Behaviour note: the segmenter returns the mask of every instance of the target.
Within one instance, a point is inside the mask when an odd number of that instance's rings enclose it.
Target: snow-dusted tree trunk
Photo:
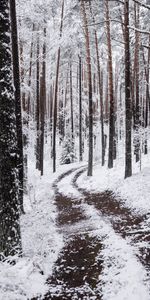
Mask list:
[[[70,62],[70,103],[71,101],[70,105],[70,109],[71,121],[71,133],[72,145],[72,149],[74,149],[74,122],[73,107],[73,93],[72,78],[72,65]]]
[[[60,62],[60,56],[61,52],[60,45],[58,49],[57,59],[56,74],[55,87],[54,98],[53,115],[53,172],[56,172],[56,136],[57,118],[57,109],[58,87],[59,72]],[[60,29],[60,39],[62,36],[63,25],[64,7],[64,0],[62,2],[61,20]]]
[[[87,174],[88,176],[92,176],[93,168],[93,109],[92,90],[92,77],[91,62],[90,43],[89,35],[88,24],[87,16],[85,7],[84,0],[81,0],[81,11],[83,16],[84,30],[85,35],[86,51],[86,58],[88,74],[88,89],[89,107],[89,144],[88,163],[88,170]]]
[[[125,0],[124,7],[124,16],[125,36],[125,119],[126,129],[125,148],[125,178],[130,177],[132,174],[132,156],[131,141],[132,121],[132,112],[131,103],[130,88],[131,84],[130,82],[131,78],[130,69],[130,51],[129,32],[129,0]]]
[[[83,160],[82,145],[82,63],[81,56],[79,56],[79,160],[81,161]]]
[[[102,166],[104,166],[105,160],[105,150],[104,133],[104,119],[103,114],[104,114],[103,97],[103,80],[102,76],[103,76],[101,71],[100,64],[99,51],[98,42],[97,33],[95,29],[95,42],[96,48],[97,64],[98,80],[99,91],[100,95],[100,111],[101,127],[101,145],[102,153],[101,151],[102,159]]]
[[[40,69],[39,56],[40,52],[39,45],[39,33],[37,33],[37,50],[36,57],[37,55],[36,72],[36,128],[37,132],[36,145],[36,168],[39,169],[40,167],[40,159],[39,155],[40,151],[40,142],[39,138],[40,136],[39,132],[40,128]]]
[[[136,31],[135,34],[135,129],[136,137],[135,148],[136,162],[138,162],[140,158],[140,140],[139,136],[140,118],[140,102],[139,83],[139,76],[140,66],[139,62],[140,48],[140,33]],[[138,28],[139,28],[139,7],[136,3],[135,5],[135,27]]]
[[[43,47],[43,58],[41,75],[40,82],[40,167],[41,175],[43,175],[44,169],[44,136],[45,120],[45,116],[46,98],[46,41],[44,40]],[[46,28],[44,28],[44,38],[45,40],[46,38]]]
[[[108,50],[108,76],[109,80],[108,81],[109,93],[110,105],[109,124],[109,142],[108,161],[108,168],[112,168],[113,166],[113,155],[114,137],[114,95],[113,80],[113,76],[112,57],[112,52],[111,41],[110,28],[110,24],[109,7],[108,0],[105,0],[105,7],[106,25],[107,44]]]
[[[0,98],[0,248],[1,258],[4,256],[14,255],[21,250],[21,242],[19,220],[19,206],[18,202],[19,188],[19,179],[17,167],[17,155],[18,151],[17,146],[16,113],[15,106],[15,99],[13,87],[13,82],[11,49],[10,28],[10,12],[9,1],[1,0],[0,9],[0,57],[1,55],[0,64],[0,89],[1,93]]]
[[[13,73],[15,92],[15,96],[16,116],[16,122],[17,134],[18,150],[18,154],[17,156],[18,160],[18,164],[17,164],[19,171],[19,198],[20,208],[22,213],[24,212],[23,205],[23,173],[24,175],[23,166],[23,150],[22,129],[22,113],[21,102],[20,81],[19,58],[18,43],[18,41],[17,22],[16,15],[16,4],[15,0],[14,1],[10,1],[10,8],[11,22],[12,42],[12,48],[13,68]]]

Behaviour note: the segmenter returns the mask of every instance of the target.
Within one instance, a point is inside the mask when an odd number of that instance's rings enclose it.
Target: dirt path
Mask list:
[[[96,260],[96,258],[101,249],[102,246],[100,242],[97,238],[89,236],[88,233],[88,229],[92,230],[92,228],[88,228],[86,227],[84,232],[82,233],[84,227],[87,219],[80,205],[82,200],[73,199],[67,196],[62,195],[59,191],[58,187],[58,183],[66,176],[70,175],[70,174],[77,169],[73,169],[60,176],[53,186],[56,195],[55,198],[56,204],[59,212],[58,216],[57,223],[59,230],[65,234],[65,245],[61,252],[57,261],[54,268],[52,276],[48,280],[47,282],[49,286],[49,292],[46,294],[44,299],[48,299],[55,300],[53,299],[66,300],[64,299],[76,300],[83,299],[100,300],[102,296],[98,293],[96,288],[99,281],[99,275],[102,269],[102,265],[101,262]]]
[[[115,232],[120,233],[123,238],[130,237],[131,244],[137,247],[137,255],[140,260],[147,270],[150,275],[150,247],[147,246],[150,242],[150,230],[144,230],[144,224],[149,217],[148,215],[138,216],[132,212],[120,202],[116,200],[114,195],[112,191],[106,191],[102,193],[90,193],[85,190],[80,188],[77,183],[77,179],[85,171],[81,170],[74,176],[72,183],[75,188],[85,197],[85,201],[90,205],[93,205],[101,212],[103,216],[107,217],[111,223]]]
[[[104,242],[103,238],[90,234],[95,229],[89,221],[88,217],[83,208],[83,202],[88,204],[91,208],[93,205],[102,216],[102,218],[109,220],[115,232],[124,238],[130,237],[130,241],[134,246],[137,245],[137,255],[149,273],[150,265],[150,254],[149,249],[143,247],[139,247],[139,243],[145,240],[149,242],[149,233],[146,235],[142,230],[142,225],[147,216],[140,217],[135,215],[127,208],[122,205],[121,202],[117,201],[111,191],[107,191],[103,193],[93,193],[91,194],[80,188],[77,184],[77,179],[85,170],[85,168],[75,168],[63,174],[54,182],[53,187],[55,194],[55,200],[58,211],[58,216],[57,220],[58,230],[64,234],[64,247],[60,253],[53,270],[53,275],[46,281],[50,289],[43,299],[54,300],[98,300],[102,299],[101,289],[98,288],[100,281],[100,277],[103,271],[103,259],[97,259],[98,256],[101,256],[102,249],[104,248],[103,242]],[[72,185],[81,195],[79,198],[67,195],[63,195],[59,189],[59,182],[76,171],[78,171],[73,178]]]

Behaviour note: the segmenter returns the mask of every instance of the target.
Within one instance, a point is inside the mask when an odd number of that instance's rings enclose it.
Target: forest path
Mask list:
[[[65,245],[60,254],[54,268],[52,276],[48,280],[49,290],[44,299],[58,299],[62,300],[69,299],[75,300],[76,299],[92,299],[90,300],[102,299],[96,288],[99,278],[100,272],[102,268],[100,260],[96,262],[96,258],[102,246],[98,238],[91,236],[87,233],[93,230],[93,229],[84,213],[84,212],[81,206],[82,198],[78,199],[64,195],[59,191],[58,184],[62,180],[67,176],[77,170],[73,169],[63,174],[54,182],[53,187],[55,191],[55,200],[59,212],[57,222],[59,230],[63,232],[64,235]]]
[[[102,280],[101,279],[104,267],[103,254],[104,244],[108,235],[112,235],[110,227],[105,231],[99,228],[95,221],[98,217],[98,223],[102,217],[106,222],[99,226],[104,228],[108,221],[117,235],[112,238],[118,239],[118,234],[125,240],[127,236],[132,236],[131,242],[136,243],[136,238],[139,243],[139,236],[142,241],[145,236],[142,231],[141,226],[143,219],[147,216],[141,217],[133,215],[130,210],[124,207],[115,199],[113,194],[110,190],[103,193],[89,193],[82,189],[77,184],[77,178],[86,170],[83,167],[79,169],[75,168],[63,174],[54,182],[53,187],[55,191],[55,200],[58,210],[58,217],[57,221],[58,229],[63,233],[65,245],[60,253],[53,270],[53,275],[46,281],[50,289],[43,299],[60,300],[99,300],[103,298]],[[71,182],[73,188],[80,193],[80,197],[69,193],[67,193],[67,185],[66,188],[66,193],[60,189],[59,183],[73,174]],[[142,256],[144,249],[141,248],[137,255],[141,260],[145,267],[149,269],[149,254],[148,250]],[[118,244],[118,240],[116,248],[117,252],[115,255],[113,252],[113,259],[116,254],[117,260],[118,258],[118,251],[121,252],[120,256],[124,264],[124,247],[128,246],[126,240],[120,251]],[[125,264],[130,260],[127,256]],[[135,285],[138,284],[135,277]],[[96,219],[92,218],[95,214]],[[97,232],[100,229],[100,234]],[[100,216],[96,213],[100,213]],[[131,265],[133,260],[131,259]],[[133,283],[133,289],[135,289]],[[120,264],[122,267],[122,262]]]
[[[150,249],[149,245],[150,241],[150,229],[145,228],[146,221],[149,219],[149,214],[145,215],[140,215],[135,214],[128,208],[124,206],[122,202],[116,199],[114,194],[112,191],[108,190],[104,192],[98,193],[90,193],[78,186],[77,181],[78,179],[85,170],[79,170],[74,177],[72,181],[73,186],[84,196],[85,202],[90,205],[94,205],[97,210],[100,211],[103,216],[108,218],[112,225],[115,232],[120,234],[123,238],[130,237],[130,242],[137,250],[137,255],[140,260],[146,269],[150,277]]]

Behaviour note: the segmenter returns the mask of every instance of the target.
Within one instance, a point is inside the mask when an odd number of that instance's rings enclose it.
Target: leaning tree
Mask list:
[[[0,9],[0,248],[1,258],[11,256],[21,251],[21,242],[19,220],[19,205],[18,201],[19,189],[19,173],[17,167],[17,155],[18,151],[17,146],[16,112],[15,105],[15,99],[13,85],[14,85],[12,67],[12,54],[10,29],[10,8],[8,0],[1,0]]]

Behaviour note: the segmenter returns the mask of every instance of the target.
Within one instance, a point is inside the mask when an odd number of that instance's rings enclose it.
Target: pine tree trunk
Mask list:
[[[89,107],[89,145],[88,164],[88,170],[87,174],[88,176],[92,176],[93,170],[93,110],[92,91],[92,78],[91,63],[90,44],[89,36],[88,25],[87,17],[85,7],[84,0],[81,0],[81,9],[83,17],[84,27],[85,32],[86,50],[86,56],[88,75],[88,89]]]
[[[140,140],[139,136],[140,118],[140,103],[139,86],[139,46],[140,48],[139,41],[139,32],[136,31],[135,34],[135,93],[136,97],[135,106],[135,132],[136,136],[135,143],[135,148],[136,162],[138,162],[140,158]],[[136,3],[135,5],[135,27],[138,28],[139,28],[139,7]]]
[[[42,68],[40,84],[40,166],[41,176],[43,176],[44,168],[44,135],[45,119],[45,115],[46,97],[46,41],[44,40],[43,47],[43,57]],[[45,40],[46,38],[46,28],[44,28],[44,38]]]
[[[15,95],[16,115],[16,122],[17,132],[18,152],[18,156],[17,154],[18,160],[18,166],[17,166],[19,170],[19,197],[20,209],[22,213],[24,212],[23,205],[23,173],[24,175],[23,166],[23,150],[22,129],[22,121],[21,102],[20,81],[19,61],[18,40],[17,24],[16,13],[16,5],[15,0],[14,1],[10,1],[10,8],[11,22],[12,42],[12,48],[13,68],[13,74],[15,91]]]
[[[50,140],[51,148],[51,159],[52,157],[52,153],[53,139],[53,100],[54,88],[52,83],[50,90],[50,132],[51,142]]]
[[[130,69],[130,50],[129,31],[129,0],[125,0],[124,9],[124,16],[125,36],[125,113],[126,111],[125,118],[126,131],[125,146],[125,178],[130,177],[132,174],[132,149],[131,145],[132,123],[132,109],[131,105],[130,88],[130,82],[131,78]]]
[[[70,62],[70,104],[71,112],[70,110],[71,116],[71,139],[72,147],[72,151],[74,151],[74,126],[73,111],[73,94],[72,79],[72,66]]]
[[[147,132],[147,128],[149,123],[148,120],[148,116],[150,112],[150,100],[149,83],[149,73],[150,57],[150,34],[149,36],[149,45],[148,52],[147,63],[147,67],[145,67],[145,71],[146,87],[146,97],[145,114],[145,123],[144,121],[146,131],[145,133],[144,154],[147,154],[148,153]],[[144,53],[143,54],[144,56]]]
[[[109,124],[109,143],[108,162],[108,168],[112,168],[113,166],[113,154],[114,136],[114,100],[113,81],[113,77],[112,58],[112,52],[111,45],[110,26],[110,22],[109,9],[108,0],[105,0],[105,6],[106,24],[107,43],[108,51],[108,68],[109,86],[109,91],[110,105]]]
[[[55,86],[54,99],[54,103],[53,120],[53,172],[56,172],[56,138],[57,120],[57,107],[58,89],[58,84],[59,74],[60,60],[60,56],[61,50],[59,46],[57,57],[56,75]],[[60,28],[60,39],[62,35],[63,24],[64,6],[64,0],[62,2],[61,23]]]
[[[39,34],[37,34],[37,55],[36,72],[36,128],[37,132],[36,145],[36,167],[39,171],[40,167],[40,71],[39,56],[40,52],[39,45]]]
[[[30,52],[30,62],[29,71],[28,86],[29,89],[27,103],[27,108],[28,124],[27,124],[29,127],[30,112],[31,108],[30,110],[31,106],[31,90],[30,92],[31,84],[32,69],[32,65],[33,51],[34,42],[33,39],[33,33],[32,35],[31,47]],[[33,24],[33,31],[34,33],[35,28],[35,24]]]
[[[104,123],[103,110],[104,112],[103,103],[103,75],[100,69],[100,65],[99,50],[98,44],[97,33],[95,29],[95,41],[96,47],[97,63],[98,80],[99,91],[100,95],[100,111],[101,127],[101,142],[102,154],[101,152],[102,160],[102,166],[104,166],[105,160],[105,150],[104,133]]]
[[[19,177],[17,156],[18,150],[16,120],[16,114],[15,99],[13,87],[13,80],[12,63],[11,52],[12,54],[10,35],[10,10],[9,1],[1,0],[0,9],[0,53],[1,57],[0,62],[0,89],[1,93],[0,98],[0,209],[0,258],[1,260],[8,256],[12,256],[21,251],[21,241],[19,219],[19,207],[18,203],[19,189],[18,183]]]
[[[81,56],[79,56],[79,161],[82,161],[83,160],[82,151],[82,65]]]

